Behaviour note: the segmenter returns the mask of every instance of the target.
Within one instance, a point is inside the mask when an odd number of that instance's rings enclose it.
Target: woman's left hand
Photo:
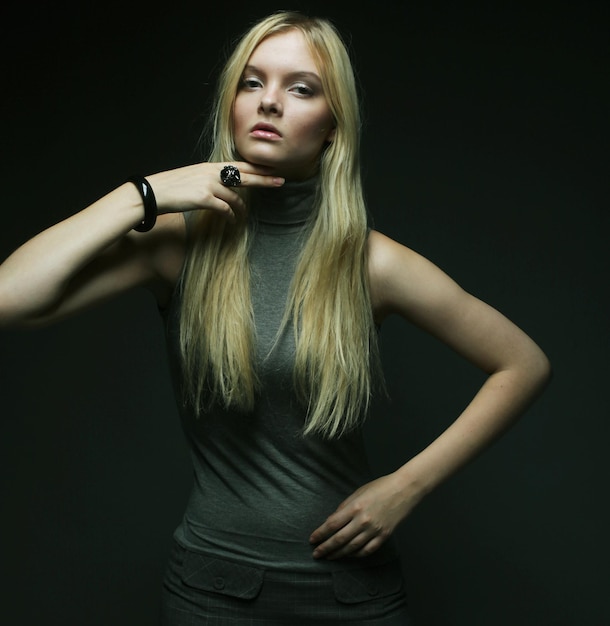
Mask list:
[[[420,498],[414,494],[410,494],[396,474],[389,474],[366,484],[341,503],[335,512],[311,534],[310,542],[316,546],[313,553],[314,558],[325,558],[331,560],[347,557],[361,557],[368,556],[379,548],[393,532],[398,525],[416,505]]]

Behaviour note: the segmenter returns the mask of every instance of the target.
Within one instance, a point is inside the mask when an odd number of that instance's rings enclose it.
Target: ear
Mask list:
[[[336,127],[333,127],[329,132],[326,138],[326,142],[328,143],[332,143],[334,141],[336,134]]]

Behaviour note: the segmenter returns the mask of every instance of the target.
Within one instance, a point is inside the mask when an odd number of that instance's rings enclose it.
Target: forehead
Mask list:
[[[248,65],[259,67],[271,66],[278,69],[284,69],[288,71],[299,71],[318,72],[317,65],[303,34],[298,30],[295,29],[272,35],[266,38],[258,44],[248,61]]]

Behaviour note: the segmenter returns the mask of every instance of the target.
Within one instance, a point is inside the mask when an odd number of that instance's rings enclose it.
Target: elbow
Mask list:
[[[10,330],[18,328],[20,325],[20,316],[16,315],[15,309],[8,304],[8,299],[4,297],[4,294],[0,294],[0,330]]]
[[[542,350],[538,348],[537,353],[530,366],[530,374],[540,393],[549,385],[553,377],[553,370],[552,365],[547,355]]]
[[[545,364],[546,362],[545,371],[544,386],[548,385],[552,381],[553,375],[553,370],[552,365],[550,361],[546,355],[545,356]]]
[[[34,320],[31,320],[22,316],[13,314],[9,311],[0,310],[0,331],[22,330],[36,327],[41,325]]]
[[[13,282],[0,281],[0,330],[21,330],[41,328],[46,326],[60,318],[61,301],[59,297],[50,292],[42,294],[40,289],[36,291],[18,289]]]
[[[10,306],[6,300],[0,299],[0,330],[18,330],[35,329],[49,325],[49,316],[45,314],[39,314],[27,309],[22,306]]]

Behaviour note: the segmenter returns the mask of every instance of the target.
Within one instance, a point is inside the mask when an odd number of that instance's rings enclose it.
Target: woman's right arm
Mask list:
[[[175,215],[170,226],[167,218],[159,223],[159,227],[138,237],[132,230],[143,218],[144,210],[141,198],[135,186],[129,183],[121,186],[80,212],[45,230],[18,248],[0,266],[0,327],[31,327],[51,323],[94,305],[126,290],[149,281],[152,277],[153,266],[148,257],[153,231],[158,242],[165,238],[161,234],[170,229],[174,231],[174,238],[179,237]]]
[[[132,231],[144,218],[144,207],[138,190],[131,182],[122,185],[80,212],[38,234],[17,249],[0,266],[0,327],[33,327],[48,324],[74,314],[137,286],[147,286],[161,304],[168,298],[182,265],[186,237],[184,219],[179,213],[197,209],[216,210],[231,219],[235,212],[243,208],[243,203],[235,191],[220,184],[219,175],[222,164],[202,163],[156,174],[147,177],[154,191],[160,216],[154,228],[145,234]],[[242,185],[277,186],[283,182],[264,174],[264,170],[245,163],[236,163],[242,173]]]

